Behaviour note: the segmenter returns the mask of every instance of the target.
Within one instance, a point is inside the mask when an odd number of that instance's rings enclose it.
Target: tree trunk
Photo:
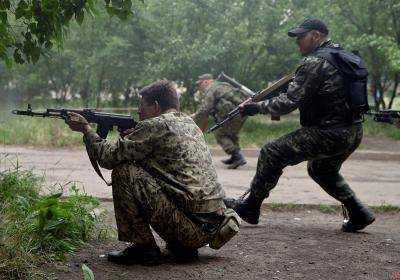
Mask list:
[[[82,104],[84,108],[88,108],[89,106],[90,91],[90,87],[89,78],[87,78],[84,84],[84,85],[80,91],[80,93],[82,100]]]
[[[101,95],[103,88],[104,69],[104,68],[105,67],[103,67],[99,76],[97,87],[96,98],[96,102],[95,107],[97,110],[100,106],[101,100]]]
[[[130,104],[130,95],[132,91],[130,87],[129,88],[128,86],[124,92],[124,101],[123,103],[125,108],[128,108]]]
[[[392,108],[395,97],[396,97],[399,84],[400,77],[400,73],[396,73],[394,79],[394,85],[390,101],[388,107],[388,109],[391,109]]]

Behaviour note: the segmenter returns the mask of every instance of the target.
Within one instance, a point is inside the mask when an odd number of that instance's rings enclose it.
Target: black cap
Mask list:
[[[299,26],[290,30],[287,34],[291,37],[295,37],[309,31],[314,30],[318,31],[328,36],[329,32],[329,31],[325,23],[318,19],[307,19]]]

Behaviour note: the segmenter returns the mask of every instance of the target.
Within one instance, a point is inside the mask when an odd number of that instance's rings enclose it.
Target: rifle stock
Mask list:
[[[293,79],[294,75],[295,74],[290,74],[285,76],[268,87],[258,93],[247,99],[243,102],[237,107],[235,109],[228,113],[224,120],[216,124],[209,129],[208,128],[207,133],[213,132],[214,131],[222,126],[237,116],[240,115],[239,106],[246,103],[251,101],[254,102],[259,102],[272,97],[273,94],[279,91],[283,88]]]
[[[385,123],[393,124],[396,119],[400,119],[400,111],[392,110],[383,110],[379,111],[370,111],[365,114],[368,115],[372,116],[374,121],[378,122]]]

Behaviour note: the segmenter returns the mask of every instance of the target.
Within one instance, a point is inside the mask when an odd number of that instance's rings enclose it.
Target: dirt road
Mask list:
[[[36,173],[45,175],[47,186],[65,186],[64,191],[68,194],[68,183],[74,182],[84,188],[89,194],[101,198],[111,199],[111,187],[107,187],[94,171],[90,164],[85,151],[81,149],[70,150],[64,149],[47,150],[23,147],[1,146],[0,151],[0,171],[12,167],[18,159],[19,164],[26,169],[34,169]],[[342,173],[361,199],[370,205],[380,205],[384,203],[400,206],[400,154],[392,150],[362,150],[357,152],[343,165]],[[337,202],[331,198],[308,177],[305,162],[296,166],[286,168],[282,177],[267,202],[305,204],[333,204]],[[238,196],[246,190],[255,172],[256,166],[258,149],[244,151],[248,157],[248,164],[236,170],[229,170],[221,163],[222,153],[218,150],[213,150],[214,155],[213,159],[216,166],[220,182],[223,186],[228,196]],[[106,169],[104,173],[106,178],[110,178],[110,174]]]
[[[66,264],[52,265],[48,270],[56,274],[58,280],[82,280],[81,264],[85,263],[93,270],[96,280],[110,279],[114,280],[143,279],[235,279],[243,280],[256,279],[310,279],[323,279],[338,280],[357,279],[396,280],[400,279],[400,220],[398,214],[382,214],[377,216],[377,221],[363,232],[356,234],[344,233],[339,230],[342,217],[338,214],[324,214],[315,210],[301,210],[289,212],[273,211],[264,212],[260,224],[256,226],[243,225],[240,234],[220,250],[216,251],[206,247],[201,249],[199,261],[191,263],[177,265],[168,255],[163,248],[163,264],[156,267],[144,267],[139,265],[127,266],[119,266],[108,263],[105,258],[99,258],[106,252],[118,248],[123,249],[126,245],[117,241],[113,242],[93,244],[80,251],[77,255],[70,258]],[[158,239],[159,247],[164,248],[165,244]],[[111,202],[106,207],[112,209]],[[111,209],[110,218],[114,214]]]
[[[398,213],[377,214],[377,221],[363,232],[358,234],[343,233],[339,230],[342,218],[340,213],[325,214],[315,210],[269,211],[264,210],[261,222],[258,226],[243,225],[240,234],[218,252],[206,247],[200,250],[200,259],[196,262],[177,265],[163,249],[163,264],[157,267],[129,266],[120,266],[112,265],[99,256],[113,249],[124,248],[125,244],[114,241],[103,242],[89,245],[70,258],[67,263],[49,264],[46,270],[58,279],[78,280],[83,279],[80,266],[84,263],[93,270],[96,280],[109,279],[232,279],[248,280],[253,279],[377,279],[400,280],[400,217]],[[12,167],[17,158],[20,165],[26,169],[34,168],[36,173],[45,173],[47,185],[65,185],[69,182],[78,182],[92,195],[107,199],[111,199],[111,189],[100,180],[92,169],[84,150],[44,150],[22,147],[2,146],[0,150],[0,171]],[[378,149],[358,151],[343,166],[343,173],[359,196],[370,205],[380,205],[384,203],[400,206],[400,154],[395,150]],[[277,187],[267,202],[313,204],[335,204],[336,202],[327,195],[307,176],[305,163],[286,169]],[[247,150],[248,165],[235,171],[225,169],[220,161],[222,157],[220,151],[214,151],[214,160],[220,181],[229,195],[237,196],[245,190],[255,173],[257,150]],[[115,227],[111,201],[102,204],[109,210],[108,222]],[[158,239],[160,247],[164,248],[165,244]],[[108,178],[110,172],[104,172]]]

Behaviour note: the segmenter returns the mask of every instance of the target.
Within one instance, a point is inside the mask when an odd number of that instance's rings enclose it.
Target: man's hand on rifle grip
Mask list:
[[[120,133],[120,137],[123,138],[128,135],[132,133],[132,131],[133,133],[135,129],[133,128],[129,128],[131,129],[122,130],[124,131],[119,131]]]
[[[65,119],[66,124],[68,124],[71,130],[78,132],[84,133],[85,134],[91,131],[91,127],[90,125],[84,117],[76,113],[72,112],[68,112],[68,116],[66,120]]]
[[[255,115],[259,113],[259,107],[257,103],[257,102],[250,101],[239,105],[239,110],[242,117],[247,116],[251,116]]]

